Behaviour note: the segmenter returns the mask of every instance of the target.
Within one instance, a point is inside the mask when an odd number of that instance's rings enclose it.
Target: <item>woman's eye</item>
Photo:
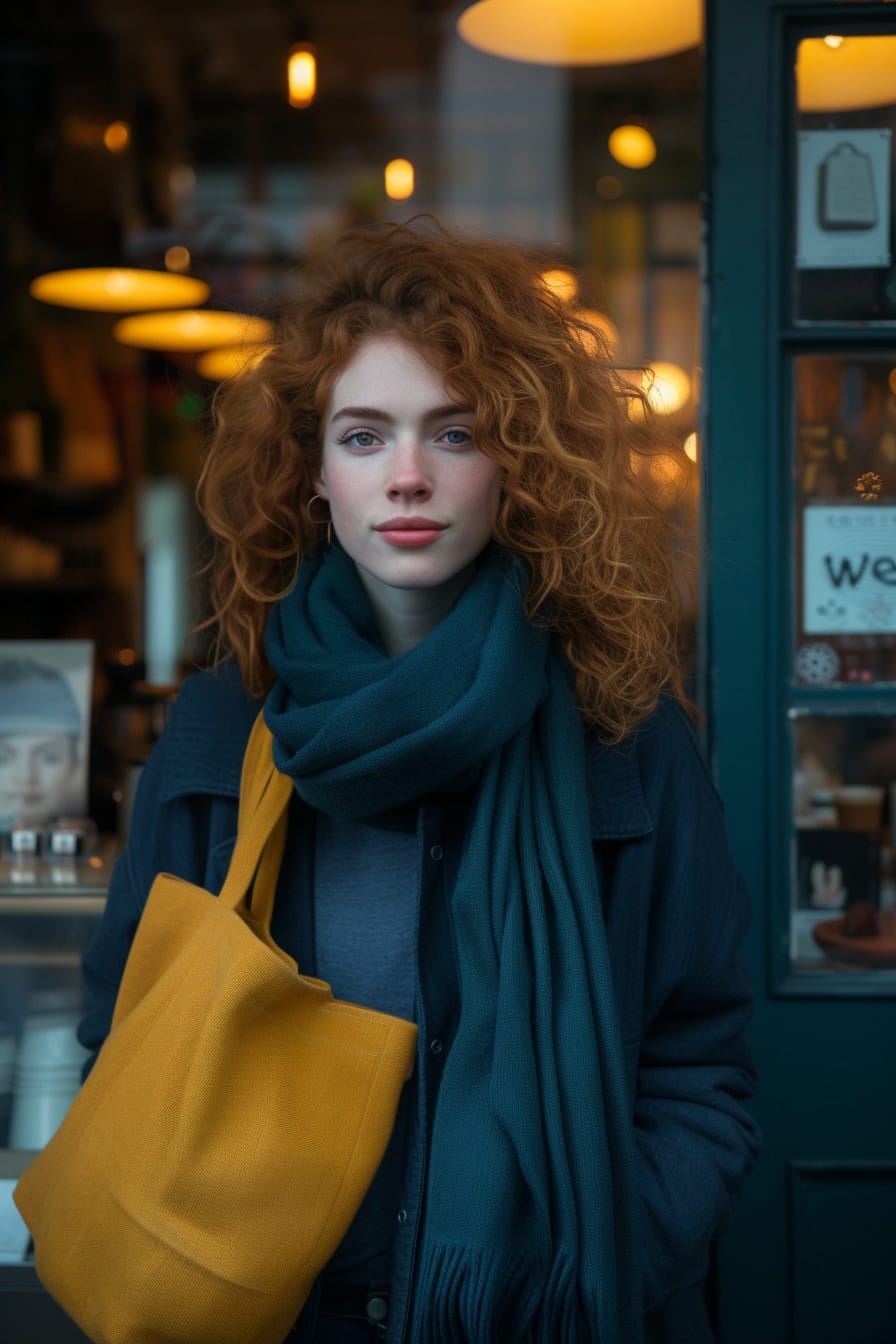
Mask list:
[[[378,441],[377,437],[372,431],[362,430],[354,431],[340,437],[338,441],[339,443],[362,449],[370,448],[376,445]]]
[[[444,431],[440,437],[449,447],[463,447],[472,443],[472,434],[470,430],[461,428],[454,428]]]

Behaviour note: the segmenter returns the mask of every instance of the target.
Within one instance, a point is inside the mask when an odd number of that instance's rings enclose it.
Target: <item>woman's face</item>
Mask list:
[[[355,563],[372,599],[381,590],[412,590],[463,589],[472,572],[472,564],[492,536],[500,499],[499,467],[477,449],[472,436],[473,408],[457,405],[439,372],[398,335],[370,337],[359,347],[334,384],[324,416],[322,466],[314,485],[319,496],[328,501],[337,539]]]
[[[0,815],[30,824],[39,824],[57,815],[62,807],[76,766],[76,754],[73,739],[65,733],[10,733],[0,736]]]

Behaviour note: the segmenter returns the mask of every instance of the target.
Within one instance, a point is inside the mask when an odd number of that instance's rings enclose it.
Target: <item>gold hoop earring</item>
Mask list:
[[[324,502],[316,493],[307,502],[305,508],[308,517],[313,526],[319,527],[323,521],[314,519],[311,513],[311,505],[317,500]],[[332,521],[328,518],[326,525],[326,544],[328,548],[332,546]]]

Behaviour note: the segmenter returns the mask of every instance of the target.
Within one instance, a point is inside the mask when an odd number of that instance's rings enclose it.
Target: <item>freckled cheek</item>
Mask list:
[[[369,492],[364,483],[359,481],[355,475],[348,477],[337,471],[330,470],[326,475],[325,482],[332,513],[337,513],[347,519],[360,516],[364,500],[369,498]]]
[[[486,511],[489,515],[493,525],[495,521],[500,507],[502,491],[502,480],[500,471],[496,469],[485,474],[482,486],[482,494],[486,500]]]

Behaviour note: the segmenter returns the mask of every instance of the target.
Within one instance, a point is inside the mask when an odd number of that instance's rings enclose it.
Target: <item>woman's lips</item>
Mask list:
[[[445,525],[423,518],[405,518],[397,517],[377,526],[376,530],[389,544],[400,547],[422,547],[430,544],[438,538],[445,529]]]

